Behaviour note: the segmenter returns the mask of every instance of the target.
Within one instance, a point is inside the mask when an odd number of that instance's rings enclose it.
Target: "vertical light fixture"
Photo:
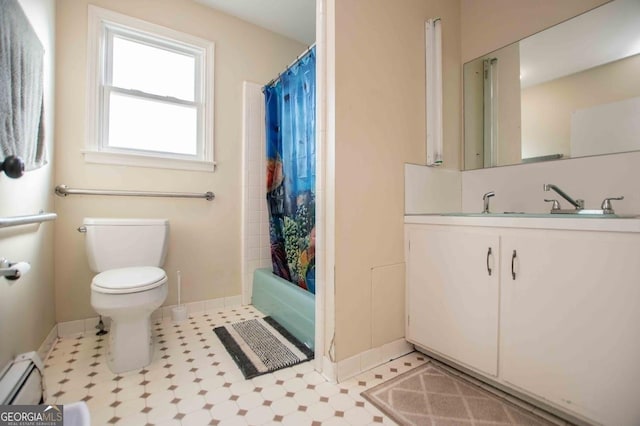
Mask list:
[[[426,122],[427,134],[426,139],[427,161],[427,166],[438,166],[443,164],[443,124],[442,101],[442,51],[441,18],[428,19],[425,24],[426,46]]]

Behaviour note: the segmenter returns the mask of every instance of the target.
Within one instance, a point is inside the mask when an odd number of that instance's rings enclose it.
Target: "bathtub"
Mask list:
[[[277,276],[269,269],[258,269],[254,271],[253,284],[252,304],[263,313],[272,317],[299,340],[310,348],[314,350],[315,322],[315,295]]]

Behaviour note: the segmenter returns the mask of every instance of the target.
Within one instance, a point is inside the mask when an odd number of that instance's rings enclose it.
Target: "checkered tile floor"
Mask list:
[[[92,334],[59,339],[45,362],[46,402],[60,404],[84,400],[89,407],[93,425],[240,425],[346,425],[395,424],[361,396],[360,392],[424,363],[425,359],[418,353],[413,353],[379,367],[338,385],[328,384],[309,362],[248,380],[244,378],[212,330],[214,326],[263,316],[251,306],[246,306],[193,315],[184,323],[177,325],[168,320],[158,322],[153,325],[156,342],[153,362],[143,369],[118,375],[111,373],[106,364],[105,355],[106,339]]]

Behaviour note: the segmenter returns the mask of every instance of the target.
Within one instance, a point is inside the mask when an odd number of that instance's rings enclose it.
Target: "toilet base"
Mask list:
[[[119,321],[114,318],[112,320],[109,335],[109,342],[107,354],[107,362],[108,366],[113,373],[120,373],[145,367],[151,363],[153,355],[153,341],[151,331],[151,325],[150,316],[145,318],[136,318],[138,319],[125,318]]]
[[[107,356],[107,363],[112,372],[117,373],[143,368],[152,362],[153,350],[151,323],[151,313],[160,306],[166,298],[168,287],[166,277],[161,284],[149,290],[129,293],[119,293],[111,294],[98,291],[92,283],[91,304],[98,314],[112,318],[111,319]]]

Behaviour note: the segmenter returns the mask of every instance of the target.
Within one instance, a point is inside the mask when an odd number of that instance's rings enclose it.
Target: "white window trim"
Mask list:
[[[86,110],[87,124],[86,128],[84,158],[88,163],[115,164],[129,166],[150,167],[202,171],[213,171],[215,167],[214,150],[214,43],[210,41],[95,6],[88,5],[88,51],[87,101]],[[101,90],[100,71],[104,66],[104,46],[106,42],[103,29],[104,24],[114,28],[122,27],[148,33],[155,38],[166,38],[169,45],[175,45],[181,42],[188,46],[186,50],[194,51],[194,47],[203,52],[204,59],[197,68],[197,72],[204,74],[202,92],[202,99],[204,107],[199,109],[199,113],[204,121],[204,136],[202,140],[203,158],[195,159],[185,155],[110,148],[106,149],[101,146],[101,127],[99,113],[102,101]]]

